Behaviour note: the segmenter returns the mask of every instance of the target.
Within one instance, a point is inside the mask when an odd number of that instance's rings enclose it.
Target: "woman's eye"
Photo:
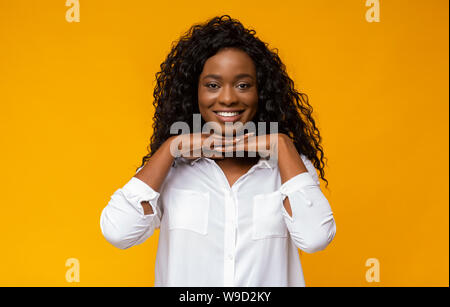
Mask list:
[[[240,84],[237,86],[241,89],[245,89],[249,87],[249,84]]]
[[[218,88],[218,85],[216,84],[211,83],[206,85],[206,86],[210,88],[214,89]]]

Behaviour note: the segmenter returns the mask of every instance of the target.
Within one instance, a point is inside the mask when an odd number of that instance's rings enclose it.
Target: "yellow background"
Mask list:
[[[153,286],[158,231],[143,244],[127,250],[116,249],[103,238],[99,224],[100,213],[114,192],[129,180],[145,154],[151,133],[154,76],[174,41],[193,24],[225,13],[256,30],[257,36],[277,49],[298,89],[308,94],[321,132],[328,163],[326,175],[330,183],[329,190],[323,189],[331,204],[337,224],[337,235],[326,251],[301,255],[307,286],[449,286],[449,182],[448,1],[391,0],[381,2],[381,22],[367,23],[365,0],[219,1],[110,1],[80,0],[80,23],[67,23],[65,0],[42,1],[0,0],[0,103],[1,155],[0,286]],[[80,283],[67,283],[65,261],[76,257],[80,263]],[[377,258],[380,263],[380,283],[368,283],[365,278],[368,258]]]

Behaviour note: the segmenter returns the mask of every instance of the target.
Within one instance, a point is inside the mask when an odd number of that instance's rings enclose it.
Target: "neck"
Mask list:
[[[245,165],[254,164],[258,162],[260,158],[258,155],[255,157],[227,157],[223,159],[217,160],[215,161],[222,164],[233,165]]]

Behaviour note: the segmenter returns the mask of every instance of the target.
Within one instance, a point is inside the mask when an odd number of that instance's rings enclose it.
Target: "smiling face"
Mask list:
[[[219,124],[224,134],[225,132],[225,122],[233,123],[240,122],[243,124],[252,120],[257,111],[258,105],[258,97],[255,66],[251,58],[243,51],[233,48],[227,48],[220,51],[205,62],[202,73],[200,74],[198,88],[198,100],[199,108],[202,118],[207,122],[215,122]]]

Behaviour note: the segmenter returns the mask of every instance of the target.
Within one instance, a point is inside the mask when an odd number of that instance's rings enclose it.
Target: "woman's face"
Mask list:
[[[200,74],[198,88],[198,98],[199,108],[202,118],[207,122],[215,122],[219,124],[223,135],[225,132],[225,123],[228,122],[232,124],[238,122],[245,123],[252,120],[257,111],[258,105],[258,94],[256,80],[256,72],[254,64],[251,58],[243,51],[233,48],[227,48],[220,51],[205,62],[202,73]]]

